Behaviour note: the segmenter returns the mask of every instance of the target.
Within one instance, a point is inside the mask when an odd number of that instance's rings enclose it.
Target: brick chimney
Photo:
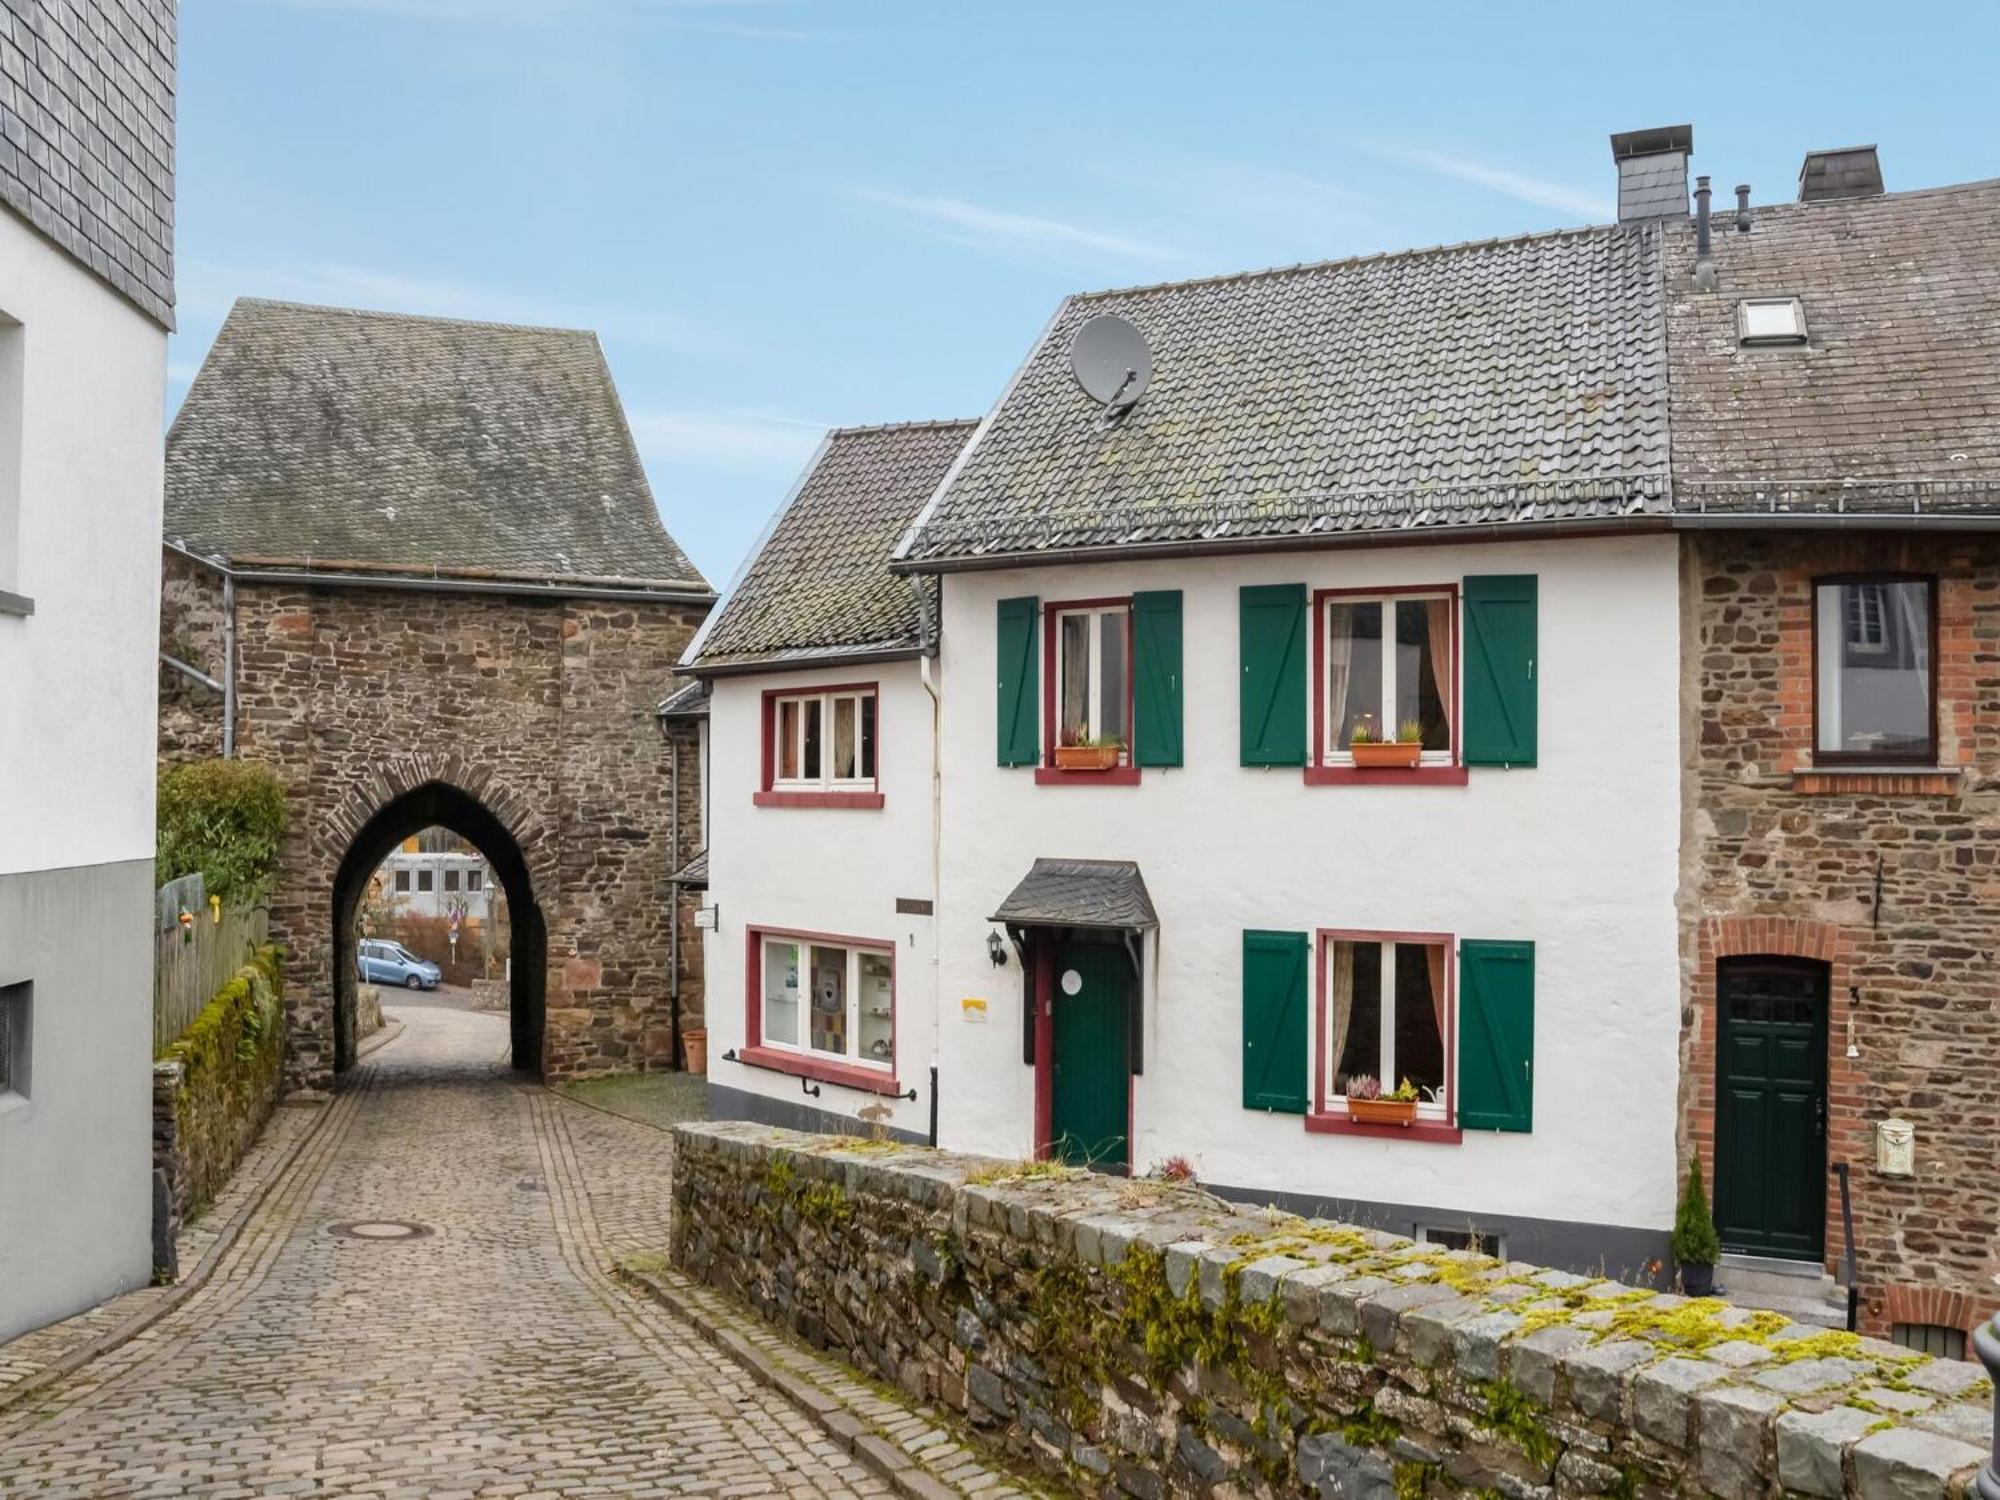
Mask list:
[[[1688,213],[1688,160],[1692,151],[1692,125],[1681,125],[1619,133],[1611,136],[1612,153],[1618,169],[1618,222],[1636,223],[1686,217]]]

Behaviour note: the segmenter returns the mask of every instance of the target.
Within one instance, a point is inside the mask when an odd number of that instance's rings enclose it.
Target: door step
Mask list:
[[[1817,1262],[1794,1261],[1726,1253],[1715,1270],[1717,1294],[1733,1305],[1758,1310],[1776,1312],[1796,1322],[1830,1328],[1845,1328],[1847,1315],[1846,1296],[1834,1278]]]

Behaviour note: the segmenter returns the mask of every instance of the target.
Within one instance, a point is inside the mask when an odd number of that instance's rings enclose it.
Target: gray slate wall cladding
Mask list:
[[[1091,1175],[1029,1179],[1002,1163],[884,1142],[834,1141],[736,1121],[677,1129],[673,1260],[686,1273],[745,1299],[763,1315],[919,1397],[956,1409],[1016,1457],[1095,1495],[1304,1497],[1326,1500],[1535,1500],[1816,1497],[1820,1500],[1943,1500],[1961,1494],[1991,1439],[1990,1389],[1978,1365],[1925,1359],[1897,1346],[1585,1277],[1416,1244],[1396,1236],[1222,1203],[1198,1190]]]
[[[173,327],[174,285],[173,256],[177,0],[0,0],[0,199],[160,324]]]

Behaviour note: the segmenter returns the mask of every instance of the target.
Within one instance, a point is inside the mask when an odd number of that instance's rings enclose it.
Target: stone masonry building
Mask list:
[[[675,986],[669,881],[698,848],[700,781],[695,726],[657,716],[673,664],[711,606],[714,593],[662,527],[595,335],[243,300],[230,313],[167,437],[160,753],[168,760],[228,755],[269,762],[287,785],[291,803],[272,930],[290,951],[290,1072],[296,1084],[323,1088],[354,1059],[354,918],[366,878],[400,840],[430,824],[453,828],[487,855],[510,903],[513,1061],[548,1078],[675,1066],[698,984]]]

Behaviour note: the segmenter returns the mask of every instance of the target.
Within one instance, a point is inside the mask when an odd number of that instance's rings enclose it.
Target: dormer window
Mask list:
[[[1737,304],[1737,315],[1739,343],[1744,346],[1803,346],[1807,340],[1807,328],[1801,300],[1795,297],[1747,298]]]

